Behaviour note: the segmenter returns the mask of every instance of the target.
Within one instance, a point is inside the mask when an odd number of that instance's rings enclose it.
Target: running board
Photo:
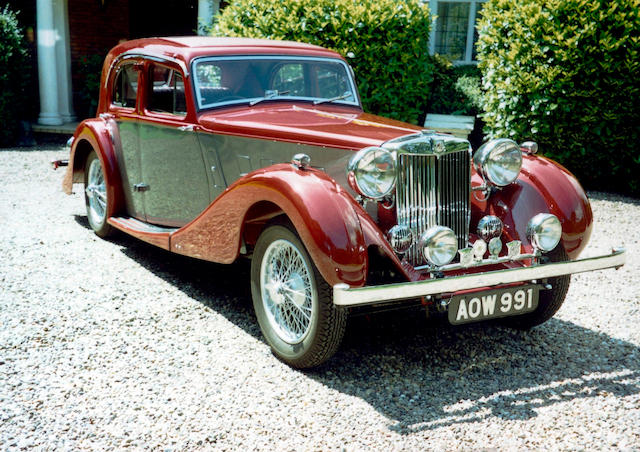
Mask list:
[[[111,217],[107,220],[110,225],[126,233],[146,242],[162,248],[166,250],[170,250],[170,235],[179,228],[173,228],[165,227],[143,222],[134,218],[128,217]]]

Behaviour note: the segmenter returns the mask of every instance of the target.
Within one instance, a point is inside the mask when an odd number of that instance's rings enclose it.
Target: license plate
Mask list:
[[[538,307],[539,285],[528,285],[502,289],[498,289],[455,296],[451,298],[448,309],[448,319],[451,324],[461,324],[523,314],[534,311]]]

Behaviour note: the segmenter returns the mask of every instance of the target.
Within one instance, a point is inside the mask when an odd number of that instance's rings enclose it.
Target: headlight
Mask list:
[[[522,163],[522,152],[520,148],[513,140],[502,138],[503,139],[492,140],[481,146],[476,152],[473,158],[475,168],[482,176],[485,181],[498,186],[505,186],[516,180],[520,171]]]
[[[381,199],[390,193],[394,189],[396,174],[394,157],[390,152],[382,148],[376,147],[370,147],[361,150],[354,155],[349,162],[347,169],[347,176],[350,184],[354,190],[360,194],[373,199]]]
[[[437,266],[442,266],[451,262],[456,255],[457,251],[457,238],[454,232],[450,228],[442,226],[433,226],[423,233],[420,239],[419,244],[425,258],[431,263]]]
[[[546,252],[553,250],[559,243],[562,233],[562,229],[560,221],[555,215],[542,213],[536,215],[528,222],[527,229],[527,236],[532,245],[536,248]]]

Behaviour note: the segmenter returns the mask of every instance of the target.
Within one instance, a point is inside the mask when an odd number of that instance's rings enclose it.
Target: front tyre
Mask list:
[[[328,359],[337,351],[345,331],[347,315],[346,311],[333,305],[331,288],[322,277],[311,260],[304,246],[296,234],[286,227],[277,225],[267,228],[260,236],[255,246],[251,266],[251,288],[254,307],[259,325],[265,338],[275,355],[284,362],[296,368],[307,368],[319,365]]]
[[[101,163],[94,150],[88,156],[85,164],[84,179],[84,189],[86,210],[89,224],[97,235],[104,238],[112,234],[113,230],[112,226],[107,223],[107,214],[109,202],[103,168]]]
[[[507,326],[525,330],[541,324],[550,319],[561,307],[566,297],[570,282],[570,275],[564,275],[559,277],[549,278],[547,282],[552,286],[550,289],[540,291],[539,302],[537,309],[530,313],[518,316],[503,319],[503,323]],[[560,243],[556,248],[547,254],[543,255],[543,259],[547,262],[563,262],[568,260],[568,256]]]

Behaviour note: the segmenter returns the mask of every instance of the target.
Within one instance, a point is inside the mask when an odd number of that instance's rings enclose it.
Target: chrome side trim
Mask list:
[[[533,280],[610,268],[619,268],[625,264],[625,248],[617,248],[607,255],[571,261],[553,263],[482,273],[432,279],[423,281],[391,284],[358,288],[351,288],[346,284],[336,284],[333,289],[333,301],[335,305],[345,307],[371,305],[382,302],[414,298],[424,296],[455,292],[459,291]]]

